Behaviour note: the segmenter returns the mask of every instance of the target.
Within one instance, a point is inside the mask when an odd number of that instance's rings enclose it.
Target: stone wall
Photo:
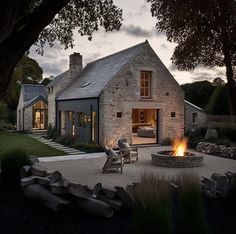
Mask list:
[[[32,117],[32,106],[29,106],[24,109],[24,114],[23,112],[24,116],[24,130],[27,132],[32,132],[32,120],[33,122]]]
[[[117,146],[117,140],[123,137],[128,138],[129,143],[132,143],[132,109],[159,109],[158,132],[159,140],[160,144],[166,137],[174,138],[183,136],[184,132],[184,92],[147,42],[142,49],[137,54],[109,84],[105,88],[102,92],[99,98],[99,120],[99,134],[100,144],[115,147]],[[151,71],[152,75],[151,80],[151,99],[140,99],[140,71]],[[117,118],[117,112],[122,112],[122,118]],[[175,117],[171,117],[171,112],[175,112]]]
[[[197,128],[206,126],[207,124],[207,115],[204,111],[200,110],[189,104],[185,102],[185,132],[189,131],[189,130]],[[197,115],[197,119],[195,123],[193,121],[193,113],[196,113]]]
[[[17,110],[17,131],[22,131],[23,129],[23,105],[24,107],[23,96],[22,91],[21,91],[18,103]]]
[[[48,91],[48,127],[51,123],[52,128],[53,127],[55,126],[56,116],[56,106],[55,99],[59,92],[60,92],[67,87],[67,86],[71,81],[72,80],[70,76],[70,72],[68,71],[64,73],[63,78],[59,80],[52,86],[51,86],[47,87],[50,88],[50,94]],[[53,91],[52,93],[52,88],[53,87]]]

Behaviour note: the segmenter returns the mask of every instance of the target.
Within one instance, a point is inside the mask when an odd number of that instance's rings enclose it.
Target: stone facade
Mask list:
[[[185,132],[187,132],[187,131],[201,127],[205,127],[207,124],[207,115],[204,111],[204,110],[199,107],[198,107],[187,101],[185,101]]]
[[[17,109],[17,131],[22,131],[23,129],[23,120],[24,122],[23,117],[24,117],[23,112],[24,112],[23,110],[24,104],[22,90],[21,90],[19,99]]]
[[[83,68],[82,61],[82,57],[79,53],[75,53],[71,55],[70,54],[69,68],[70,69],[57,77],[54,80],[48,84],[47,89],[48,87],[48,124],[52,126],[53,127],[55,126],[56,118],[56,102],[55,100],[58,94],[70,84],[72,80],[76,77],[82,69]]]
[[[117,140],[122,137],[126,137],[129,143],[132,143],[132,109],[158,109],[158,132],[159,144],[167,137],[172,138],[184,136],[184,92],[176,81],[155,53],[148,42],[144,46],[132,59],[108,84],[103,90],[99,97],[99,137],[101,145],[107,145],[111,147],[117,147]],[[144,99],[140,98],[140,71],[151,71],[151,99]],[[117,118],[117,112],[122,112],[122,118]]]

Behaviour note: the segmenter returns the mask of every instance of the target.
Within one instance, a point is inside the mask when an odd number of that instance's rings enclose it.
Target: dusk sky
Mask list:
[[[218,68],[210,69],[201,67],[189,72],[181,72],[176,70],[175,66],[172,65],[170,59],[176,44],[167,42],[165,35],[155,29],[156,19],[151,16],[150,8],[150,4],[143,0],[114,0],[116,5],[123,9],[123,16],[124,20],[120,31],[109,32],[107,33],[101,28],[98,32],[94,33],[92,41],[89,41],[86,37],[82,37],[75,32],[75,38],[74,36],[75,45],[73,49],[64,50],[58,43],[55,43],[54,47],[45,47],[45,51],[44,56],[38,55],[35,51],[34,45],[31,49],[30,56],[37,60],[44,72],[43,77],[47,77],[51,75],[56,76],[68,69],[68,56],[74,52],[80,52],[83,56],[83,66],[92,61],[142,42],[147,39],[156,53],[175,78],[179,84],[192,82],[206,79],[210,81],[216,77],[225,78],[225,72],[224,68]]]

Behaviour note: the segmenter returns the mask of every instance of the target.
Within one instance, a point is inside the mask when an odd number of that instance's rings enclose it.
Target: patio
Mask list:
[[[135,162],[131,164],[125,164],[123,174],[117,173],[102,173],[102,168],[104,164],[106,159],[105,154],[101,153],[96,154],[83,154],[79,155],[84,159],[47,162],[41,162],[40,164],[45,167],[49,170],[58,170],[67,178],[72,182],[93,187],[96,183],[100,182],[107,186],[117,186],[115,185],[125,186],[139,180],[140,173],[145,172],[150,172],[167,176],[174,176],[179,173],[186,172],[193,172],[198,173],[199,176],[205,176],[210,177],[212,173],[224,173],[228,171],[236,171],[236,160],[227,159],[208,155],[204,155],[204,164],[202,167],[194,168],[168,168],[158,167],[151,164],[151,153],[164,150],[168,150],[171,148],[166,146],[159,147],[155,147],[139,148],[139,161]],[[90,157],[89,159],[85,159],[86,156]],[[195,153],[196,151],[187,150]]]

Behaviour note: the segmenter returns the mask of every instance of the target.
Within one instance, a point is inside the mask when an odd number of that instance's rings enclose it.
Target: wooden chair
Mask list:
[[[104,149],[105,153],[107,157],[107,159],[103,167],[103,173],[107,172],[113,169],[121,170],[121,173],[123,173],[123,171],[124,161],[121,153],[117,153],[113,150],[105,146]]]
[[[118,140],[118,144],[120,151],[124,158],[124,162],[132,163],[130,162],[134,161],[138,161],[138,148],[131,148],[126,138],[121,138],[123,139]]]

